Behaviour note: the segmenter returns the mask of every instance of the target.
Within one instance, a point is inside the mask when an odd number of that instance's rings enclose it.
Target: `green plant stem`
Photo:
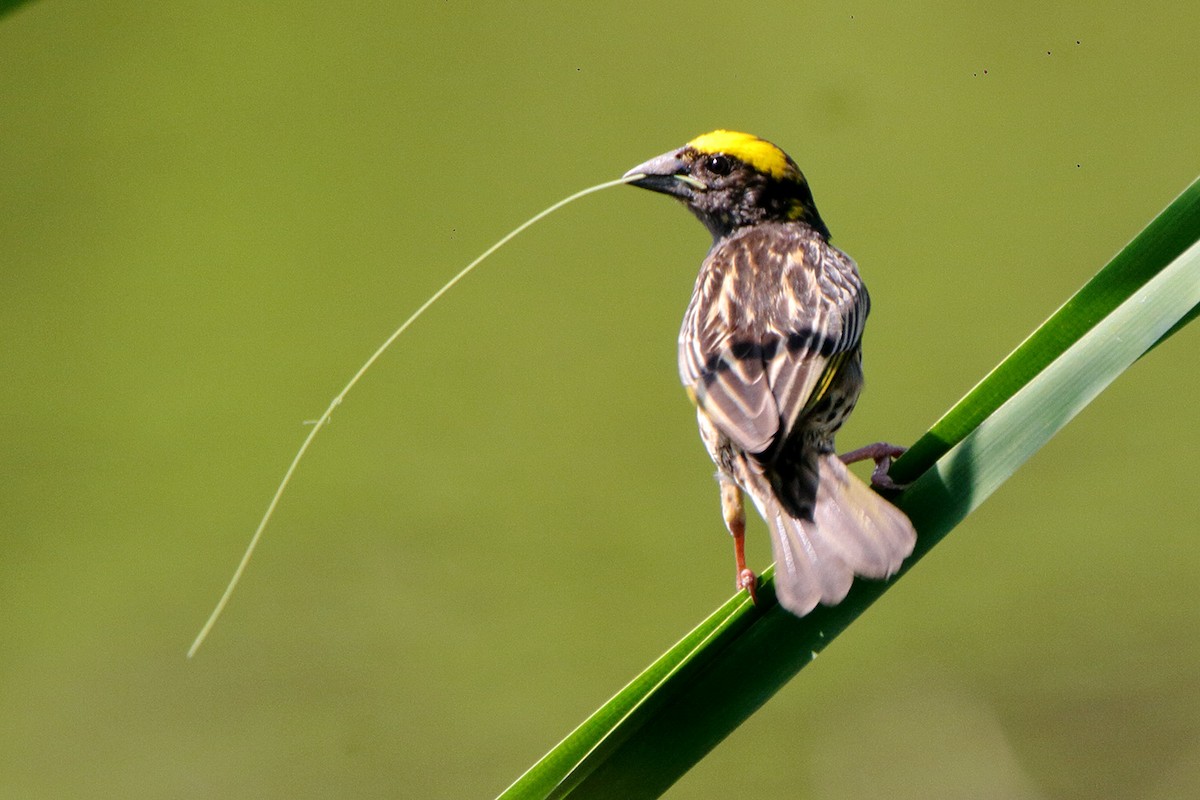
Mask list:
[[[914,482],[898,501],[919,530],[918,547],[901,572],[908,570],[1128,366],[1180,328],[1200,309],[1200,200],[1200,182],[1194,183],[1087,285],[961,401],[922,440],[922,449],[905,455],[909,470],[924,463]],[[656,797],[788,681],[892,584],[857,580],[846,600],[834,607],[821,607],[799,620],[775,605],[768,570],[757,607],[734,597],[640,676],[509,788],[502,798]]]
[[[893,466],[891,475],[898,483],[910,483],[1015,392],[1066,350],[1074,342],[1200,238],[1200,181],[1194,181],[1098,273],[936,423]],[[1194,309],[1160,338],[1164,340],[1200,312]]]

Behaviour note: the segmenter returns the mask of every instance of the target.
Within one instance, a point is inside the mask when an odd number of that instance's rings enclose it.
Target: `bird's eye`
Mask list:
[[[711,173],[718,176],[723,176],[727,175],[732,171],[733,165],[730,158],[722,154],[709,156],[705,163],[706,169]]]

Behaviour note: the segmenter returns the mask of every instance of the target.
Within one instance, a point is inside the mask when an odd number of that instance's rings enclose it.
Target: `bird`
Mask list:
[[[631,185],[677,198],[696,216],[712,236],[713,244],[703,260],[679,335],[678,363],[681,380],[696,409],[701,439],[716,466],[723,518],[735,545],[736,587],[747,591],[757,604],[758,576],[745,564],[745,494],[768,524],[776,567],[774,585],[777,602],[797,617],[809,614],[818,604],[833,606],[845,599],[855,577],[883,580],[895,574],[915,547],[916,531],[906,515],[846,468],[848,462],[870,458],[877,463],[872,483],[893,489],[886,468],[904,449],[878,442],[839,458],[834,448],[835,434],[853,409],[863,385],[861,339],[871,300],[853,259],[830,243],[830,232],[817,209],[808,182],[792,158],[772,142],[747,133],[717,129],[629,170],[623,179]]]

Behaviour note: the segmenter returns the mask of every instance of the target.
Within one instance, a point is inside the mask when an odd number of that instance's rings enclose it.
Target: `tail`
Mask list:
[[[884,580],[894,574],[914,548],[916,533],[907,517],[852,474],[834,453],[817,456],[817,476],[816,499],[812,513],[800,517],[789,515],[770,490],[755,499],[770,528],[776,565],[775,588],[780,604],[799,617],[807,614],[818,604],[835,605],[845,598],[855,576]]]

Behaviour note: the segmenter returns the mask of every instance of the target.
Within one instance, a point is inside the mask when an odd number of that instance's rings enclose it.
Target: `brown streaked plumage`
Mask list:
[[[913,547],[916,534],[906,516],[850,473],[834,451],[834,435],[853,408],[863,385],[860,342],[869,307],[868,295],[852,259],[828,243],[829,233],[816,208],[809,187],[795,163],[775,145],[745,134],[717,130],[629,171],[633,184],[680,198],[713,234],[713,245],[701,268],[679,337],[679,368],[683,384],[696,404],[701,437],[718,469],[723,515],[735,542],[739,587],[753,591],[757,580],[745,564],[743,492],[747,493],[770,527],[777,568],[775,584],[780,603],[799,616],[821,603],[832,606],[844,598],[855,576],[882,579],[894,574]]]

